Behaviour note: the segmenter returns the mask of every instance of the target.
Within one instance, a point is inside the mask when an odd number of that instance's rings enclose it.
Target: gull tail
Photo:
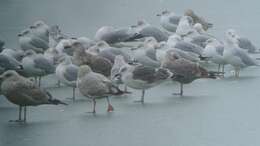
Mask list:
[[[112,85],[111,89],[110,90],[110,94],[115,95],[121,95],[125,94],[129,94],[132,92],[127,92],[126,90],[126,92],[121,90],[116,86]]]
[[[200,60],[207,60],[211,58],[212,57],[206,57],[201,55],[199,56]]]
[[[138,39],[140,39],[144,37],[143,35],[139,33],[135,33],[134,35],[125,40],[127,42],[134,41]]]
[[[50,104],[57,105],[61,104],[64,105],[68,105],[68,104],[57,99],[50,99],[48,100]]]
[[[50,104],[57,105],[61,104],[64,105],[68,105],[68,104],[57,99],[53,99],[52,95],[48,92],[46,91],[45,91],[48,96],[49,96],[48,103]]]

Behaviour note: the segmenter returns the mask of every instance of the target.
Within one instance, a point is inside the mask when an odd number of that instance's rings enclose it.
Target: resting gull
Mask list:
[[[161,14],[157,14],[157,16],[160,16],[160,23],[163,28],[168,31],[171,32],[175,33],[181,17],[176,15],[174,12],[171,12],[167,10],[164,11],[163,10]]]
[[[172,77],[173,75],[171,72],[166,69],[158,68],[154,68],[142,65],[134,65],[125,64],[125,65],[121,67],[118,76],[120,76],[120,77],[124,84],[131,88],[139,90],[142,90],[141,100],[136,101],[139,102],[144,103],[145,90],[146,90],[153,87],[158,85],[163,82]]]
[[[46,59],[43,54],[37,54],[32,50],[28,50],[25,52],[25,56],[22,60],[22,64],[24,68],[21,74],[27,77],[35,77],[35,78],[39,77],[38,85],[40,86],[41,84],[41,77],[44,76],[51,74],[55,72],[55,68],[54,64],[52,64],[50,60]]]
[[[61,58],[61,63],[56,67],[56,71],[55,72],[57,77],[60,82],[64,84],[73,88],[73,94],[72,98],[74,102],[75,100],[75,91],[76,87],[77,75],[79,67],[73,64],[72,65],[71,58],[68,56],[64,56],[66,57]]]
[[[106,98],[108,103],[108,107],[107,111],[110,112],[114,110],[114,109],[110,102],[109,97],[109,96],[114,95],[120,95],[124,93],[115,86],[112,83],[108,78],[101,74],[93,72],[91,68],[87,65],[81,65],[79,69],[77,82],[77,86],[82,94],[93,101],[93,111],[90,113],[94,113],[97,111],[95,110],[96,104],[96,99],[105,98]]]
[[[1,81],[2,79],[1,90],[3,95],[11,102],[19,106],[19,115],[18,120],[13,121],[16,122],[26,122],[26,116],[27,106],[36,106],[46,104],[50,104],[55,105],[62,104],[67,105],[67,104],[59,100],[55,99],[52,98],[51,94],[35,85],[32,81],[19,75],[19,74],[14,71],[9,70],[4,73],[0,76]],[[22,107],[24,111],[24,115],[22,120],[22,118]]]
[[[103,26],[96,32],[95,36],[95,40],[101,40],[105,41],[110,44],[129,41],[135,41],[133,40],[137,39],[144,37],[142,36],[136,32],[131,28],[119,28],[119,29],[109,26]]]
[[[213,24],[209,22],[208,23],[205,19],[201,17],[196,14],[195,13],[193,10],[189,9],[187,10],[186,10],[184,15],[189,16],[193,19],[193,24],[199,23],[202,24],[204,30],[208,30],[208,29],[213,27]]]
[[[150,24],[143,19],[142,19],[137,22],[137,25],[132,25],[131,27],[134,29],[140,34],[144,37],[154,37],[158,42],[165,41],[167,40],[169,35],[165,32],[164,32],[158,28]]]
[[[234,67],[235,71],[235,77],[239,77],[240,68],[241,69],[250,66],[258,66],[258,65],[255,60],[250,57],[246,51],[242,49],[235,43],[237,38],[236,39],[236,34],[233,33],[233,31],[227,30],[226,35],[226,42],[224,52],[224,58],[226,59],[227,63],[232,65]]]
[[[205,69],[197,64],[183,58],[174,52],[168,52],[163,62],[162,63],[162,67],[165,68],[169,69],[171,72],[175,74],[175,76],[171,79],[180,83],[180,93],[175,94],[178,95],[182,96],[183,94],[183,84],[188,84],[192,82],[197,79],[204,78],[210,78],[215,79],[218,74],[218,72],[210,72]]]
[[[108,77],[110,76],[111,69],[112,67],[112,63],[107,59],[101,56],[92,54],[90,53],[85,51],[82,44],[78,42],[74,42],[71,47],[75,50],[72,58],[72,62],[77,65],[79,66],[84,65],[89,65],[94,72],[103,74],[104,75]]]

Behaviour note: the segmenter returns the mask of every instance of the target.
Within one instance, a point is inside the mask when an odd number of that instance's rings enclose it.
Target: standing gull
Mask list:
[[[182,58],[173,52],[168,52],[162,64],[162,67],[165,68],[169,69],[171,72],[175,74],[175,77],[171,78],[175,81],[179,82],[180,84],[180,93],[175,94],[178,95],[182,96],[183,94],[183,84],[188,84],[192,82],[197,79],[204,78],[210,78],[215,79],[218,73],[216,72],[210,72],[205,69],[197,64],[183,58]]]
[[[258,65],[255,60],[250,57],[245,50],[241,49],[235,42],[236,38],[236,34],[234,34],[232,30],[228,30],[226,33],[226,42],[224,52],[224,58],[226,59],[227,63],[232,65],[234,67],[235,71],[235,77],[239,77],[240,70],[243,68],[250,66],[258,66]]]
[[[55,105],[62,104],[66,105],[67,104],[60,101],[61,100],[53,99],[51,95],[51,94],[35,85],[32,81],[21,76],[17,73],[14,71],[7,71],[1,75],[0,78],[2,80],[1,89],[3,95],[11,102],[19,106],[19,115],[18,120],[15,120],[15,122],[26,122],[26,116],[27,106],[36,106],[46,104],[50,104]],[[22,120],[22,107],[24,111],[24,116]]]
[[[38,85],[40,86],[41,84],[41,77],[46,75],[51,74],[55,72],[55,67],[51,62],[51,61],[47,59],[42,55],[44,54],[37,54],[32,50],[28,50],[25,52],[25,56],[22,60],[22,64],[24,68],[24,70],[20,73],[23,75],[27,77],[35,77],[35,78],[39,77]]]
[[[220,72],[221,66],[222,64],[222,72],[224,72],[224,66],[226,63],[226,61],[223,54],[224,54],[224,44],[216,39],[212,39],[214,38],[210,39],[205,42],[206,46],[203,53],[204,55],[205,56],[209,58],[209,60],[213,62],[214,63],[218,64],[218,72]]]
[[[98,73],[93,72],[91,68],[90,67],[86,65],[82,65],[79,69],[77,83],[79,90],[82,94],[93,101],[93,109],[92,113],[96,113],[95,106],[96,108],[96,99],[102,98],[106,98],[107,99],[108,107],[107,111],[110,112],[114,110],[114,109],[110,102],[109,97],[109,96],[114,95],[120,95],[124,93],[111,83],[111,81],[103,75]]]
[[[131,88],[139,90],[142,90],[141,100],[137,101],[138,102],[144,103],[145,90],[153,87],[158,85],[164,81],[172,77],[173,75],[171,72],[166,69],[158,68],[154,68],[142,65],[130,66],[132,65],[126,64],[123,66],[122,66],[119,72],[118,76],[120,76],[124,84]]]
[[[58,80],[62,83],[73,88],[73,96],[72,98],[74,102],[75,100],[75,92],[77,77],[78,69],[79,67],[73,64],[72,65],[71,58],[68,56],[64,56],[66,57],[62,58],[62,62],[56,67],[56,73],[55,71],[57,78],[58,76]]]

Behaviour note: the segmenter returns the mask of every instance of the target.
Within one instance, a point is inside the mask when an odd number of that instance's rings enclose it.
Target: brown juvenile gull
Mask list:
[[[112,63],[114,63],[115,58],[117,55],[121,55],[125,57],[124,58],[128,63],[130,60],[130,55],[129,55],[121,49],[112,47],[104,41],[98,41],[96,44],[88,48],[88,52],[90,52],[105,58],[109,60]]]
[[[174,75],[167,69],[159,68],[155,68],[147,66],[142,65],[138,65],[132,66],[134,65],[124,64],[126,65],[122,66],[119,72],[118,76],[120,76],[124,84],[131,88],[139,90],[142,90],[142,93],[141,100],[137,101],[138,102],[144,103],[145,90],[156,86],[158,85],[169,78],[170,78]]]
[[[114,110],[114,109],[110,102],[109,97],[109,96],[114,95],[120,95],[124,93],[115,86],[112,83],[108,78],[101,74],[93,72],[91,68],[87,65],[81,65],[79,69],[77,82],[77,86],[82,94],[93,101],[93,111],[90,113],[94,113],[96,112],[95,108],[96,104],[96,99],[105,98],[106,98],[108,103],[108,107],[107,111],[110,112]]]
[[[197,79],[204,78],[210,78],[215,79],[218,74],[218,72],[212,72],[208,71],[202,67],[197,64],[183,58],[182,58],[174,52],[173,51],[169,51],[165,57],[165,58],[162,63],[162,67],[165,68],[169,69],[171,72],[175,74],[175,77],[171,78],[175,81],[179,82],[180,84],[180,93],[175,94],[178,95],[182,96],[183,94],[183,84],[188,84],[192,82]]]
[[[195,13],[193,10],[189,9],[187,10],[186,10],[184,15],[189,16],[193,19],[193,22],[194,24],[199,23],[202,25],[204,30],[208,30],[208,29],[213,27],[213,24],[209,22],[208,22],[203,18],[199,16],[196,14]]]
[[[21,76],[17,73],[15,71],[9,70],[4,73],[0,76],[1,82],[2,80],[1,88],[2,94],[11,102],[19,106],[19,115],[18,120],[13,121],[16,122],[26,122],[26,107],[29,106],[36,106],[46,104],[50,104],[55,105],[62,104],[66,105],[67,104],[57,99],[53,99],[50,93],[41,89],[37,86],[30,80]],[[22,120],[22,107],[24,111],[24,116]]]
[[[110,72],[112,67],[112,63],[107,59],[98,55],[95,55],[88,52],[86,52],[81,43],[77,42],[75,42],[72,44],[72,48],[75,50],[72,58],[72,62],[77,65],[79,66],[84,65],[89,65],[94,72],[103,74],[104,75],[108,77],[110,76]]]

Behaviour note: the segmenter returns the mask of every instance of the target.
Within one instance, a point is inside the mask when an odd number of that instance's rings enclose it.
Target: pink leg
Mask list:
[[[108,106],[107,112],[111,112],[115,110],[114,109],[110,102],[109,97],[105,97],[107,98]]]

